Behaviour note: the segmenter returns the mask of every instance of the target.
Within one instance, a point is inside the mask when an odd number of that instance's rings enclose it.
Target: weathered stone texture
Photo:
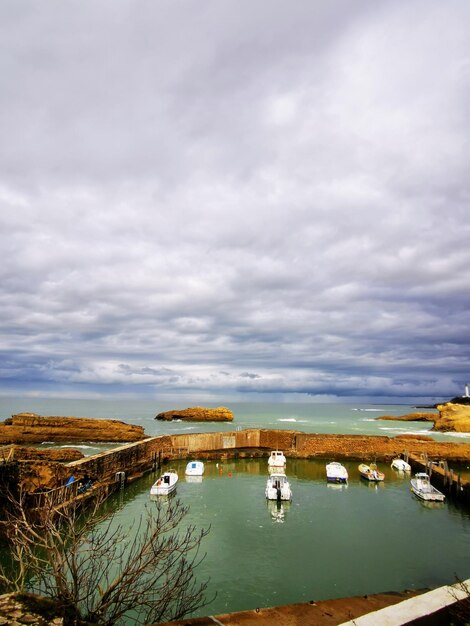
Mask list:
[[[17,626],[62,626],[63,622],[63,618],[57,617],[58,611],[54,602],[48,598],[26,593],[12,593],[8,594],[0,595],[0,625]]]
[[[470,406],[467,404],[456,404],[450,402],[438,405],[437,407],[439,411],[439,418],[435,423],[434,430],[461,432],[470,432]]]
[[[187,409],[166,411],[156,415],[155,419],[170,421],[174,420],[195,421],[205,422],[210,421],[214,421],[218,422],[223,421],[233,421],[234,417],[232,411],[225,407],[210,408],[198,407],[185,408]]]
[[[412,413],[400,416],[394,416],[386,415],[375,418],[379,420],[408,421],[425,421],[433,423],[432,431],[449,432],[470,432],[470,405],[466,404],[458,404],[451,402],[447,402],[436,406],[438,413],[422,412]]]
[[[60,442],[124,442],[137,441],[145,437],[144,429],[140,426],[127,424],[117,420],[77,417],[67,417],[51,416],[45,417],[32,413],[22,413],[13,416],[0,424],[0,444],[17,443],[40,443],[45,441]]]

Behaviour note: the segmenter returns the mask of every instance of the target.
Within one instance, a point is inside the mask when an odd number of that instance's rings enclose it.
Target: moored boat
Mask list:
[[[202,476],[204,472],[204,463],[201,461],[191,461],[187,464],[185,472],[186,476]]]
[[[445,498],[445,495],[432,485],[430,481],[430,477],[424,472],[419,472],[410,480],[411,490],[417,497],[425,501],[436,502],[444,502]]]
[[[150,490],[150,495],[153,496],[168,495],[176,490],[176,485],[178,481],[178,476],[177,472],[173,470],[165,471],[152,486]]]
[[[271,467],[282,467],[286,465],[286,458],[282,451],[276,450],[272,451],[271,452],[268,461],[268,466]]]
[[[374,462],[369,465],[363,463],[358,466],[358,469],[361,477],[369,481],[378,482],[384,480],[385,476],[382,472],[378,471],[377,465]]]
[[[265,495],[268,500],[278,500],[276,501],[286,500],[290,501],[292,498],[292,493],[290,484],[285,473],[272,473],[268,478],[265,491]]]
[[[391,467],[396,470],[404,472],[411,472],[411,467],[409,463],[408,463],[404,460],[400,458],[396,458],[392,460]]]
[[[345,467],[339,462],[334,461],[326,464],[326,469],[327,481],[340,483],[343,482],[347,482],[348,478],[348,473]]]

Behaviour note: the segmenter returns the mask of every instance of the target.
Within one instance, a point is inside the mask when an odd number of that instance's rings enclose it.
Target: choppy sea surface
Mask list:
[[[219,462],[207,461],[205,475],[198,481],[184,479],[185,462],[171,463],[180,475],[176,496],[190,508],[185,522],[211,529],[201,548],[206,557],[198,571],[198,579],[210,578],[209,595],[217,591],[215,600],[194,615],[211,615],[247,609],[386,591],[431,588],[470,577],[470,508],[452,500],[442,505],[425,505],[410,493],[408,476],[396,472],[387,465],[379,463],[379,469],[385,472],[385,481],[378,485],[366,483],[359,476],[356,462],[345,462],[349,475],[348,485],[327,485],[324,461],[288,460],[286,471],[293,490],[293,502],[280,504],[266,501],[267,459],[243,459]],[[401,415],[420,410],[411,405],[398,405],[290,403],[226,403],[236,416],[232,423],[209,424],[156,421],[157,412],[189,406],[178,402],[162,404],[155,401],[109,400],[77,400],[0,398],[0,420],[24,410],[44,415],[68,415],[116,419],[143,426],[147,435],[187,432],[205,432],[255,427],[296,430],[313,433],[361,434],[393,436],[406,433],[425,434],[441,441],[470,441],[469,436],[431,433],[431,424],[420,422],[381,421],[374,419],[381,415]],[[157,474],[151,473],[111,498],[110,504],[115,508],[116,521],[126,527],[138,527],[137,521],[146,507],[154,505],[148,494]],[[83,441],[83,452],[88,455],[99,451],[103,446]]]

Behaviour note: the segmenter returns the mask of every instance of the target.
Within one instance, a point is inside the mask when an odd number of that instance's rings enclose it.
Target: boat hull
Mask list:
[[[445,502],[445,495],[432,485],[431,485],[429,477],[423,473],[419,473],[414,478],[410,480],[411,491],[420,499],[427,502]]]
[[[202,476],[204,473],[204,466],[203,462],[199,461],[193,461],[188,463],[186,467],[185,474],[187,476]]]
[[[286,464],[286,458],[284,454],[280,451],[276,450],[277,451],[272,451],[270,455],[268,460],[268,464],[269,468],[281,468],[285,466]]]
[[[379,482],[384,480],[385,476],[382,472],[379,472],[373,465],[369,466],[365,464],[362,464],[358,467],[361,477],[368,481],[373,482]]]
[[[178,475],[174,472],[166,472],[153,484],[150,490],[150,496],[164,496],[169,495],[175,491],[177,485],[178,479]]]
[[[348,473],[345,467],[338,463],[334,462],[326,465],[326,469],[327,479],[328,482],[337,483],[346,483],[348,479]]]
[[[406,472],[410,472],[411,468],[410,464],[405,461],[401,459],[394,459],[391,464],[392,468],[398,471]]]
[[[265,491],[265,495],[268,500],[285,501],[290,501],[292,498],[292,493],[289,482],[287,481],[287,477],[283,474],[272,474],[268,479]]]

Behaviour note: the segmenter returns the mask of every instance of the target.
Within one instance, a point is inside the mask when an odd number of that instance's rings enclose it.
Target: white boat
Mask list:
[[[375,463],[371,463],[370,465],[364,464],[360,464],[358,467],[361,477],[362,477],[369,481],[376,482],[383,481],[385,477],[383,473],[379,471]]]
[[[342,483],[347,482],[348,478],[348,473],[345,467],[339,462],[334,461],[326,464],[326,469],[327,481],[332,482]]]
[[[279,501],[283,500],[290,501],[292,498],[291,488],[286,475],[283,473],[273,473],[268,478],[266,486],[265,495],[268,500],[275,500]]]
[[[187,476],[202,476],[204,472],[204,463],[200,461],[189,461],[186,467],[185,474]]]
[[[443,502],[446,496],[433,486],[430,482],[430,477],[425,473],[419,472],[421,473],[416,473],[414,478],[410,480],[411,490],[417,497],[425,501],[438,502]]]
[[[164,495],[168,495],[176,490],[176,485],[178,481],[178,474],[173,469],[168,471],[164,472],[152,486],[150,491],[150,495],[155,496]]]
[[[391,467],[396,470],[404,472],[411,472],[411,467],[409,463],[400,458],[396,458],[392,460]]]
[[[286,465],[286,458],[282,451],[276,450],[272,451],[271,452],[268,461],[268,466],[271,467],[282,467]]]

